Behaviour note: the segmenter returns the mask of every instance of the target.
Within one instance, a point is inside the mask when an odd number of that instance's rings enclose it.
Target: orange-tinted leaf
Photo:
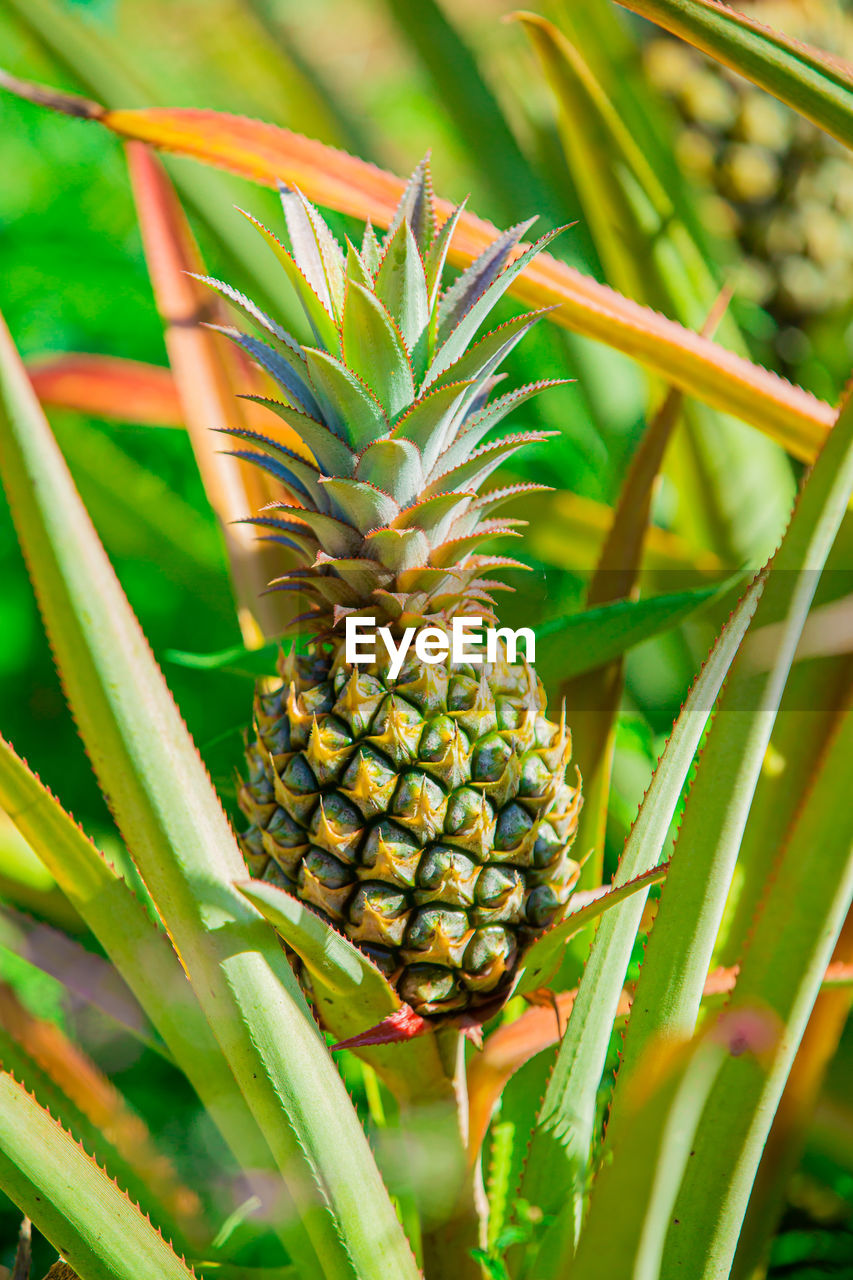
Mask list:
[[[797,457],[812,461],[835,418],[833,409],[804,390],[620,294],[546,254],[541,254],[519,275],[510,292],[534,308],[554,306],[551,319],[625,353],[682,390],[761,429]],[[68,114],[98,121],[119,135],[193,158],[273,187],[282,180],[299,186],[310,200],[387,227],[405,185],[403,179],[338,150],[276,126],[212,110],[169,108],[112,111],[87,99],[24,82],[3,73],[0,82],[19,95]],[[473,260],[497,235],[495,227],[465,210],[461,213],[451,247],[451,260],[461,264]],[[448,201],[438,200],[439,217],[446,220],[452,207]]]
[[[163,367],[115,357],[83,353],[63,353],[28,363],[28,372],[39,399],[45,406],[69,409],[95,417],[129,421],[154,426],[174,426],[182,422],[182,410],[170,369]]]
[[[271,479],[258,468],[229,456],[223,449],[221,430],[247,428],[248,422],[238,392],[264,390],[247,361],[205,325],[225,319],[219,299],[189,272],[204,275],[204,267],[181,206],[161,164],[147,148],[132,142],[128,147],[128,158],[148,265],[160,314],[166,327],[165,338],[181,408],[208,497],[218,517],[227,547],[246,643],[258,640],[258,629],[268,636],[280,634],[298,608],[292,598],[282,593],[264,594],[271,579],[279,573],[284,552],[274,544],[259,542],[250,526],[240,523],[280,495]],[[284,424],[276,424],[283,443],[302,452],[302,446],[294,432]]]
[[[526,998],[533,1004],[513,1022],[498,1027],[487,1039],[484,1050],[471,1059],[468,1071],[470,1158],[475,1160],[482,1146],[493,1110],[508,1080],[532,1057],[557,1043],[564,1033],[577,992],[573,990],[559,993],[544,991],[531,992]],[[703,1002],[718,1004],[734,990],[738,972],[737,965],[715,969],[709,974],[704,987]],[[823,986],[829,989],[853,986],[853,964],[840,958],[833,960],[826,970]],[[627,990],[622,993],[617,1012],[617,1020],[626,1017],[630,1007],[631,993]]]
[[[157,1147],[143,1119],[129,1107],[125,1099],[103,1073],[64,1033],[56,1024],[34,1016],[20,1001],[10,986],[0,982],[0,1038],[5,1035],[19,1047],[37,1070],[56,1087],[59,1099],[66,1098],[104,1143],[108,1144],[190,1237],[200,1238],[200,1202],[197,1194],[181,1182],[171,1162]],[[12,1068],[26,1076],[27,1068],[16,1062],[8,1063],[0,1040],[0,1048],[6,1069]]]

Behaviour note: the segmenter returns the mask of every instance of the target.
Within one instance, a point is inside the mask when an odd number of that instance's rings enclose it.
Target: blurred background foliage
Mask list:
[[[642,173],[626,151],[595,149],[596,118],[557,104],[554,64],[504,0],[130,0],[7,0],[0,10],[0,63],[19,76],[85,93],[109,104],[213,107],[271,120],[405,174],[431,149],[436,190],[503,226],[538,213],[540,231],[569,221],[556,256],[696,329],[725,283],[736,291],[719,339],[835,402],[851,364],[851,296],[853,168],[843,152],[780,106],[602,0],[582,6],[551,0],[541,10],[574,43],[644,159]],[[79,350],[166,364],[162,330],[149,283],[121,143],[104,132],[4,95],[0,101],[0,267],[3,311],[26,358]],[[169,659],[172,652],[215,652],[240,643],[222,542],[183,430],[134,424],[132,406],[120,424],[55,409],[50,417],[79,487],[221,794],[231,808],[252,686],[238,673],[195,671]],[[543,323],[507,362],[511,380],[574,377],[525,410],[525,425],[557,429],[559,437],[520,460],[516,474],[555,486],[557,497],[522,513],[534,518],[524,555],[535,570],[505,604],[505,621],[559,615],[580,605],[633,451],[664,391],[624,356]],[[754,430],[693,404],[677,428],[654,499],[654,525],[640,582],[642,594],[684,589],[763,562],[783,529],[800,468]],[[63,701],[8,512],[0,507],[0,727],[112,857],[123,854]],[[830,1074],[769,1266],[771,1276],[853,1275],[853,1115],[848,1102],[853,1040],[848,1030]],[[615,749],[604,868],[611,872],[667,732],[728,605],[718,602],[630,654]],[[275,228],[281,220],[272,193],[181,159],[168,162],[211,273],[232,281],[290,317],[294,302],[267,278],[251,232],[231,209],[236,202]],[[175,1073],[104,1020],[61,1003],[57,984],[0,946],[0,974],[40,1016],[72,1020],[90,1051],[169,1144]],[[5,825],[0,825],[0,894],[46,920],[75,924],[46,873]],[[543,1054],[511,1082],[503,1116],[540,1094],[549,1056]],[[836,4],[787,0],[787,9],[820,21],[843,51],[848,21]],[[216,1138],[200,1129],[195,1148],[172,1151],[182,1171],[209,1157]],[[820,656],[802,665],[787,698],[807,712],[809,669],[836,660]],[[827,574],[823,600],[846,594],[850,574]],[[3,1221],[1,1262],[10,1262],[15,1228],[11,1208]],[[353,1058],[346,1067],[356,1099],[365,1102],[360,1068]],[[835,552],[836,570],[851,565],[849,527]],[[346,218],[329,215],[337,232],[352,230]],[[773,770],[768,768],[766,803],[774,804]],[[792,30],[790,17],[774,12],[774,24]]]

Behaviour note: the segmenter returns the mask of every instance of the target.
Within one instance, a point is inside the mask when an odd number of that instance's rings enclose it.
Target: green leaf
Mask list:
[[[80,1001],[97,1009],[152,1050],[171,1060],[171,1054],[153,1030],[149,1020],[112,963],[67,934],[41,921],[36,920],[0,902],[0,945],[55,979]]]
[[[417,446],[405,439],[388,439],[375,442],[366,449],[359,459],[356,474],[358,480],[367,482],[377,487],[391,483],[396,501],[402,506],[406,506],[416,498],[423,488],[424,482],[421,455]]]
[[[479,328],[498,301],[529,262],[566,228],[560,227],[544,235],[506,266],[498,277],[492,281],[468,308],[439,347],[425,377],[424,386],[428,386],[444,375],[456,364],[453,380],[457,381],[470,375],[459,373],[458,368],[462,356],[467,355],[470,343]]]
[[[424,264],[409,223],[405,220],[399,226],[385,248],[375,281],[375,290],[397,324],[407,348],[411,352],[426,326],[430,315]]]
[[[679,1035],[693,1030],[731,883],[740,844],[783,691],[818,581],[853,492],[853,402],[848,398],[815,465],[805,482],[785,537],[770,565],[767,586],[756,613],[755,626],[778,623],[777,649],[767,670],[755,671],[742,651],[733,665],[687,803],[654,927],[649,937],[625,1041],[606,1140],[608,1145],[622,1126],[622,1084],[632,1076],[644,1044],[657,1033]]]
[[[55,1120],[5,1071],[0,1074],[0,1185],[84,1280],[192,1280],[193,1273],[143,1214]]]
[[[171,1161],[154,1140],[142,1116],[132,1108],[103,1072],[75,1045],[55,1023],[37,1018],[17,997],[13,989],[0,982],[0,1062],[3,1070],[10,1074],[105,1167],[133,1199],[145,1205],[163,1231],[181,1240],[184,1246],[203,1247],[211,1238],[200,1217],[201,1204],[195,1192],[181,1182]],[[177,1114],[187,1119],[187,1110],[177,1107]]]
[[[344,298],[345,263],[341,249],[319,212],[299,191],[280,184],[279,189],[291,244],[297,263],[303,266],[309,283],[329,313],[339,322]]]
[[[244,879],[236,886],[261,912],[304,963],[310,973],[316,1008],[324,1027],[341,1041],[370,1029],[400,1007],[400,1000],[387,981],[362,951],[291,894],[269,883]],[[452,1084],[443,1066],[435,1034],[408,1042],[360,1049],[357,1054],[373,1068],[400,1104],[405,1104],[410,1125],[417,1109],[427,1110],[427,1144],[434,1157],[440,1144],[449,1163],[463,1163]],[[408,1129],[408,1140],[415,1140],[416,1126]],[[444,1176],[449,1177],[451,1164],[447,1163]],[[425,1168],[430,1157],[424,1152]]]
[[[302,960],[314,979],[318,979],[346,1003],[364,1028],[370,1027],[400,1007],[400,1001],[385,978],[368,957],[317,913],[276,885],[261,881],[243,880],[236,883],[240,892],[257,908]]]
[[[366,384],[352,373],[341,361],[325,352],[305,348],[305,354],[312,383],[321,403],[326,420],[358,453],[372,442],[388,433],[389,421],[384,410]]]
[[[532,326],[546,312],[536,311],[518,316],[489,332],[475,344],[466,348],[463,354],[438,376],[432,377],[432,369],[428,373],[421,388],[421,393],[435,381],[437,389],[452,384],[477,381],[479,385],[495,371]]]
[[[10,8],[21,27],[31,35],[37,45],[44,47],[58,67],[84,92],[93,94],[113,106],[144,107],[162,100],[155,84],[148,84],[139,60],[117,34],[112,36],[107,23],[87,21],[85,16],[55,0],[11,0]],[[255,236],[246,233],[245,223],[235,207],[235,198],[243,191],[224,175],[196,167],[174,166],[166,161],[182,199],[222,249],[225,260],[237,279],[251,278],[256,301],[263,301],[270,312],[282,318],[297,318],[289,287],[269,271],[266,253]]]
[[[400,506],[390,495],[372,484],[360,481],[331,478],[323,481],[324,489],[328,491],[342,513],[347,523],[353,526],[364,534],[375,528],[389,523],[400,512]]]
[[[379,1264],[414,1278],[414,1264],[359,1123],[273,931],[232,885],[242,872],[243,859],[205,771],[112,570],[81,505],[6,331],[0,335],[0,469],[78,727],[124,836],[167,927],[249,1107],[265,1134],[297,1212],[284,1218],[281,1230],[292,1258],[307,1276],[370,1276]]]
[[[622,600],[548,621],[536,628],[536,667],[543,682],[564,681],[604,664],[637,644],[678,624],[713,597],[727,588],[728,582],[722,586],[708,586],[636,600]]]
[[[551,24],[533,13],[518,15],[536,49],[560,109],[560,127],[565,153],[610,283],[629,296],[678,319],[686,327],[700,329],[720,292],[720,280],[672,201],[672,179],[658,176],[641,142],[643,131],[638,117],[649,110],[646,102],[635,102],[630,115],[620,115],[609,95],[620,72],[611,67],[607,87],[595,76],[581,50]],[[795,490],[790,464],[776,445],[747,431],[742,423],[689,400],[684,413],[686,431],[677,437],[667,466],[684,498],[681,530],[734,562],[760,563],[775,546],[784,527]],[[720,318],[722,342],[743,356],[749,351],[731,315]],[[586,57],[594,57],[594,37],[583,29]],[[677,168],[676,156],[670,152],[667,171]]]
[[[792,825],[770,877],[740,964],[736,986],[725,1016],[747,1027],[759,1009],[773,1017],[775,1035],[762,1056],[728,1056],[703,1114],[674,1215],[679,1226],[670,1228],[661,1273],[662,1280],[729,1274],[746,1207],[770,1127],[836,941],[853,900],[853,806],[846,802],[853,748],[853,685],[848,678],[847,694],[807,797]]]
[[[574,935],[635,894],[642,892],[644,896],[651,886],[662,882],[666,877],[667,865],[663,864],[651,868],[628,881],[597,891],[581,905],[573,906],[573,898],[569,903],[569,911],[566,917],[534,942],[524,954],[520,970],[520,978],[515,991],[519,995],[547,985],[559,966],[566,944]],[[586,898],[588,894],[579,894],[574,897]]]
[[[625,977],[647,896],[642,892],[604,916],[598,928],[581,981],[554,1072],[551,1076],[530,1146],[521,1195],[547,1213],[558,1215],[559,1228],[550,1240],[550,1258],[536,1260],[542,1276],[556,1275],[572,1252],[580,1222],[582,1200],[594,1128],[596,1098]],[[615,887],[629,883],[660,863],[674,814],[709,715],[762,594],[765,582],[759,577],[736,609],[686,699],[623,851],[614,880]]]
[[[420,397],[406,413],[396,421],[392,434],[393,439],[404,439],[412,441],[422,453],[424,473],[429,474],[443,445],[448,429],[462,401],[471,385],[471,380],[458,383],[450,383]]]
[[[593,1187],[588,1218],[571,1269],[572,1280],[598,1280],[602,1276],[630,1276],[632,1280],[658,1280],[664,1236],[682,1176],[691,1162],[693,1138],[706,1098],[720,1074],[727,1048],[721,1037],[711,1035],[694,1044],[651,1043],[643,1062],[643,1078],[633,1093],[632,1123],[615,1152],[613,1161],[601,1170]]]
[[[4,738],[0,737],[0,805],[11,817],[92,932],[141,1005],[173,1057],[187,1077],[244,1167],[272,1167],[268,1147],[233,1083],[233,1075],[216,1042],[194,992],[165,933],[157,928],[130,888]]]
[[[439,342],[443,342],[500,274],[525,234],[535,224],[536,218],[530,218],[501,232],[484,250],[453,282],[442,295],[438,304],[437,317],[438,324],[437,337]]]
[[[270,230],[248,212],[241,210],[250,223],[257,229],[283,268],[304,312],[316,340],[332,353],[339,348],[338,330],[331,314],[291,254]]]
[[[405,0],[385,0],[409,45],[433,81],[436,101],[452,116],[457,144],[468,151],[473,168],[492,195],[503,220],[515,220],[533,210],[548,210],[558,217],[558,202],[533,168],[519,145],[496,96],[479,65],[476,53],[466,42],[443,7],[435,0],[421,0],[414,5]]]
[[[163,655],[165,661],[181,667],[202,671],[220,671],[242,676],[254,681],[263,676],[275,676],[278,657],[281,651],[281,642],[276,639],[259,648],[249,649],[241,645],[209,653],[198,653],[167,649]]]
[[[375,295],[360,285],[348,282],[342,329],[342,347],[344,359],[349,369],[373,389],[387,414],[393,416],[410,404],[414,397],[414,383],[411,363],[399,330],[387,310]]]
[[[618,0],[621,4],[685,40],[775,96],[848,146],[853,145],[853,76],[848,63],[771,29],[758,20],[710,0]]]
[[[311,452],[319,468],[324,474],[351,475],[355,468],[355,456],[341,439],[316,419],[283,405],[276,412],[290,425]],[[290,449],[259,433],[237,428],[232,429],[224,428],[223,432],[254,445],[292,470],[299,479],[310,488],[314,478],[309,474],[307,481],[305,468],[310,466],[310,472],[315,472],[316,468],[295,455]]]

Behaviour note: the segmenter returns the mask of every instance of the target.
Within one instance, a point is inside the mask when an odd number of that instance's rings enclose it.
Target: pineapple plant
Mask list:
[[[297,181],[315,201],[391,229],[341,250],[295,187],[282,192],[293,254],[265,233],[302,301],[314,336],[304,345],[234,288],[210,281],[261,329],[261,338],[230,331],[242,354],[201,328],[202,271],[169,181],[148,150],[131,142],[129,162],[185,424],[205,418],[192,443],[201,461],[213,426],[226,426],[279,493],[251,519],[282,560],[274,600],[295,601],[304,640],[281,659],[280,684],[260,687],[243,806],[249,818],[242,857],[229,820],[154,658],[5,326],[0,322],[0,473],[69,703],[129,858],[110,860],[0,736],[0,803],[75,912],[83,943],[1,910],[20,960],[49,966],[75,999],[103,999],[123,1016],[120,1044],[138,1036],[143,1064],[162,1060],[165,1106],[145,1111],[163,1129],[127,1150],[115,1122],[129,1105],[90,1064],[88,1094],[70,1033],[52,1020],[0,1018],[0,1189],[61,1257],[50,1274],[90,1280],[249,1280],[272,1276],[348,1280],[631,1275],[656,1279],[758,1274],[832,1041],[849,1009],[853,810],[843,804],[853,738],[849,653],[821,653],[817,670],[800,638],[836,595],[828,565],[847,569],[853,466],[853,401],[831,408],[559,263],[520,247],[525,226],[498,234],[465,210],[436,230],[428,174],[419,168],[393,217],[402,182],[364,162],[258,121],[194,109],[114,110],[63,92],[12,82],[30,100],[263,181]],[[483,663],[348,661],[346,622],[367,614],[398,652],[413,628],[445,635],[461,620],[494,619],[495,577],[512,562],[486,555],[480,542],[515,529],[492,512],[519,487],[485,492],[488,471],[526,440],[487,441],[502,415],[543,384],[491,399],[500,360],[536,318],[520,317],[477,341],[481,321],[506,286],[561,320],[749,416],[812,463],[778,552],[744,592],[686,697],[620,857],[612,885],[569,894],[578,869],[569,856],[580,787],[567,779],[569,731],[547,708],[533,670],[507,647]],[[569,659],[554,681],[614,665],[634,640],[619,626],[655,601],[627,599],[555,619],[550,638]],[[659,453],[649,466],[652,421],[612,523],[621,569],[640,559]],[[248,352],[282,387],[239,427],[232,389]],[[178,1215],[162,1193],[170,1165],[146,1155],[196,1141],[175,1168],[196,1214]],[[349,1034],[394,1018],[407,998],[419,1012],[421,1038]],[[566,989],[565,944],[593,922],[598,926],[576,986]],[[586,807],[605,817],[610,779],[588,770]],[[518,995],[486,1029],[481,1053],[464,1042],[512,990]],[[127,414],[145,369],[116,367]],[[441,268],[452,237],[451,259],[469,268],[441,294]],[[214,482],[209,495],[224,527],[231,509]],[[614,1081],[611,1046],[624,1019],[625,1036]],[[234,585],[247,564],[233,553]]]
[[[705,214],[710,225],[735,236],[744,256],[738,277],[738,290],[766,308],[785,332],[806,330],[815,317],[848,310],[853,283],[853,240],[849,225],[853,199],[853,168],[848,151],[832,137],[748,81],[688,45],[666,35],[656,34],[644,45],[644,67],[650,83],[673,103],[683,123],[677,145],[680,163],[706,187]],[[853,51],[853,20],[844,5],[828,0],[754,0],[737,8],[771,27],[844,59]],[[793,338],[793,351],[803,348],[802,339]]]
[[[431,666],[408,656],[396,673],[388,652],[356,665],[347,661],[344,628],[348,616],[368,617],[396,638],[428,626],[440,642],[456,617],[495,621],[492,574],[518,562],[480,551],[482,544],[512,533],[517,522],[493,514],[525,486],[482,489],[499,464],[542,432],[482,442],[509,411],[550,384],[540,381],[490,399],[501,362],[538,317],[523,314],[472,344],[482,322],[520,270],[556,232],[514,257],[528,222],[505,231],[449,287],[442,289],[443,268],[458,213],[437,230],[428,166],[416,169],[382,244],[368,222],[361,248],[339,246],[317,211],[297,190],[281,189],[292,254],[262,228],[299,295],[316,343],[304,347],[231,287],[208,281],[254,320],[264,340],[234,330],[230,335],[275,379],[282,400],[265,402],[296,433],[310,458],[276,436],[238,430],[241,456],[272,472],[286,496],[252,520],[295,554],[274,586],[296,592],[306,603],[307,650],[282,655],[278,688],[259,691],[241,805],[250,823],[241,840],[250,868],[313,906],[368,955],[417,1015],[480,1022],[507,999],[524,949],[562,915],[580,870],[569,854],[580,808],[580,784],[565,778],[572,742],[564,720],[548,719],[543,687],[526,659],[516,661],[499,635],[493,662],[454,661],[450,655]]]

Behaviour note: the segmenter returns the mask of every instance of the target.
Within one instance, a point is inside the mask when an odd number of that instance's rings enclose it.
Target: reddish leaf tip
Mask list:
[[[404,1004],[373,1027],[358,1035],[339,1042],[332,1046],[332,1051],[403,1042],[424,1034],[430,1029],[430,1024],[408,1005]]]

